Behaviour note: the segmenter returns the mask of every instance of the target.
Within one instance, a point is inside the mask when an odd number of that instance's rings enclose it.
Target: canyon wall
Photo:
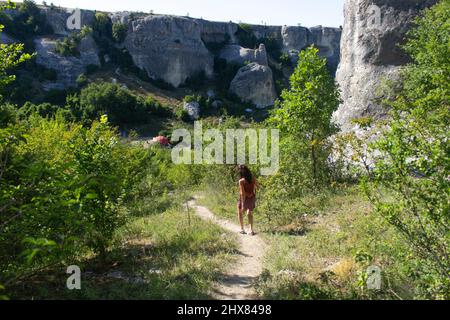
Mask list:
[[[337,73],[337,79],[342,91],[343,103],[334,116],[336,122],[345,131],[355,129],[352,119],[364,117],[382,118],[386,113],[376,102],[376,98],[380,98],[378,88],[384,79],[396,80],[400,67],[409,62],[409,58],[398,45],[403,43],[407,32],[411,27],[415,18],[419,15],[422,10],[435,4],[438,0],[346,0],[345,5],[345,23],[343,28],[341,44],[341,58]]]

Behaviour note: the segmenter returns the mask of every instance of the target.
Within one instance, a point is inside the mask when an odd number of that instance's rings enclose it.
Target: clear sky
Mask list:
[[[309,27],[319,25],[337,27],[343,24],[343,6],[344,0],[227,0],[223,1],[217,0],[47,0],[48,5],[52,2],[58,6],[73,8],[102,10],[107,11],[137,11],[150,12],[152,9],[154,13],[163,14],[185,15],[189,13],[189,17],[200,18],[216,21],[225,21],[244,22],[256,24],[266,23],[270,25],[301,25]],[[40,4],[42,0],[36,0]]]

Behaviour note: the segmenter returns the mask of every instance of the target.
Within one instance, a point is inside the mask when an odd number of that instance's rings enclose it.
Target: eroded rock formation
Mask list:
[[[182,84],[189,78],[202,73],[208,77],[212,77],[214,60],[212,55],[205,46],[201,38],[201,28],[199,24],[188,18],[168,16],[158,16],[150,15],[150,16],[132,21],[132,27],[125,40],[124,45],[130,53],[135,64],[140,68],[146,71],[151,78],[157,79],[159,78],[176,87]]]
[[[260,65],[256,63],[250,63],[250,64],[241,68],[231,83],[230,88],[231,93],[239,97],[242,101],[251,102],[258,108],[264,108],[275,105],[274,103],[277,98],[272,71],[269,67]]]
[[[336,122],[346,131],[353,129],[352,119],[370,116],[376,119],[382,117],[386,112],[373,100],[377,97],[379,84],[385,79],[395,79],[401,66],[409,61],[408,56],[399,48],[398,44],[403,42],[407,32],[410,28],[414,19],[423,9],[435,4],[438,0],[398,0],[394,1],[382,0],[347,0],[345,4],[345,22],[343,30],[341,46],[341,61],[337,73],[337,79],[342,91],[343,103],[334,116]]]

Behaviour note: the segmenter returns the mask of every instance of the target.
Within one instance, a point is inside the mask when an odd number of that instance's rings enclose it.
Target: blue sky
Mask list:
[[[314,26],[319,25],[337,27],[343,24],[343,6],[344,0],[228,0],[224,1],[206,0],[47,0],[48,5],[52,2],[56,5],[73,8],[102,10],[107,11],[138,11],[159,13],[163,14],[186,15],[197,18],[203,18],[209,20],[243,22],[258,24],[265,23],[272,25],[293,25]],[[40,4],[42,0],[36,0]]]

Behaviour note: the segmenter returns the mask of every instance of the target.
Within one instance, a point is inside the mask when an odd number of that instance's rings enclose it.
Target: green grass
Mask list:
[[[412,297],[411,288],[404,276],[402,262],[405,244],[396,234],[373,210],[358,186],[341,186],[335,190],[325,191],[320,194],[308,196],[301,200],[313,209],[314,214],[302,215],[292,214],[290,223],[285,226],[275,226],[269,222],[263,212],[257,210],[255,216],[256,229],[262,231],[261,235],[269,245],[265,258],[264,271],[258,284],[258,292],[263,298],[276,299],[395,299]],[[236,219],[236,197],[233,192],[220,192],[212,188],[207,188],[201,203],[211,209],[215,214],[228,219]],[[383,270],[384,288],[379,292],[367,291],[362,276],[369,265],[377,265]],[[302,225],[302,233],[291,233],[293,227],[299,220]],[[363,256],[367,259],[359,262]]]
[[[96,257],[84,257],[80,263],[82,274],[82,290],[67,291],[65,284],[67,277],[63,270],[52,270],[45,274],[18,285],[10,296],[13,299],[160,299],[209,299],[209,290],[213,282],[219,278],[228,264],[233,262],[233,255],[236,249],[235,238],[218,227],[193,216],[189,227],[187,213],[178,208],[163,213],[145,217],[133,218],[117,235],[115,242],[105,261],[100,262]]]

